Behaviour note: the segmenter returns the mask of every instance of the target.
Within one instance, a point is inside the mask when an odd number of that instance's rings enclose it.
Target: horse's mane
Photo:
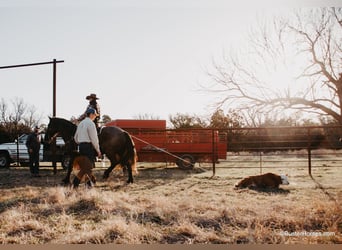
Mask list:
[[[70,121],[63,118],[56,117],[52,117],[49,119],[61,122],[69,125],[70,126],[77,126],[75,124]]]
[[[74,133],[76,131],[77,125],[76,125],[70,121],[63,118],[55,117],[50,118],[50,123],[53,124],[54,124],[60,128],[66,129],[69,130]]]

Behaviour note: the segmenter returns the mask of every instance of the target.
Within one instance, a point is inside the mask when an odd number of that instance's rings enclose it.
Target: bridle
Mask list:
[[[51,142],[54,141],[56,139],[59,133],[60,132],[56,132],[47,142],[49,144],[53,143]]]

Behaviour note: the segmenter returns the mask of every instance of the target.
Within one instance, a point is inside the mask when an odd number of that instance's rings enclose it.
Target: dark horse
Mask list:
[[[98,136],[101,152],[107,156],[111,163],[110,167],[104,171],[103,178],[107,179],[115,166],[119,164],[127,170],[128,174],[128,179],[127,183],[133,183],[132,167],[136,167],[137,156],[133,141],[130,135],[125,131],[120,128],[113,126],[108,127],[102,127]],[[72,170],[73,156],[77,150],[77,145],[74,140],[74,136],[77,126],[71,122],[62,118],[50,118],[50,122],[49,122],[45,137],[45,141],[51,141],[52,138],[57,136],[57,135],[62,137],[65,143],[66,154],[70,154],[71,158],[68,168],[67,176],[63,180],[64,183],[70,183],[70,177]]]

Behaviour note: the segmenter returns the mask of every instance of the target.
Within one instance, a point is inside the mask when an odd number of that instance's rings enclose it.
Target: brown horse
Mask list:
[[[104,171],[103,178],[107,179],[112,170],[119,164],[127,170],[128,174],[128,178],[127,183],[133,183],[133,179],[132,168],[136,170],[137,155],[132,138],[127,132],[118,127],[112,126],[108,127],[102,127],[98,136],[101,151],[110,161],[112,165]],[[71,122],[62,118],[50,118],[44,141],[51,141],[52,138],[58,135],[62,137],[66,145],[65,147],[67,152],[71,157],[68,169],[67,176],[63,180],[64,183],[70,183],[70,175],[72,171],[72,166],[75,155],[77,151],[77,145],[74,140],[74,136],[77,126]]]

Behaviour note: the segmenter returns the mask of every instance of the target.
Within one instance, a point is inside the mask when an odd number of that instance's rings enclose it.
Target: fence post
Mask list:
[[[20,151],[19,144],[19,134],[17,134],[16,142],[17,154],[17,167],[21,166],[20,165],[20,154],[19,149]]]
[[[56,117],[56,66],[57,62],[56,59],[53,59],[53,117]],[[56,174],[57,174],[57,170],[56,151],[56,140],[54,139],[52,143],[53,143],[52,150],[52,161],[53,173]]]
[[[211,176],[215,176],[216,172],[216,161],[215,157],[216,159],[215,154],[215,136],[214,129],[211,129],[212,133],[212,157],[213,171],[213,175]]]
[[[259,151],[259,155],[260,165],[260,174],[262,174],[262,153],[263,155],[262,151]]]
[[[308,153],[308,172],[310,176],[312,176],[311,171],[311,132],[309,127],[308,129],[308,149],[307,147]]]

